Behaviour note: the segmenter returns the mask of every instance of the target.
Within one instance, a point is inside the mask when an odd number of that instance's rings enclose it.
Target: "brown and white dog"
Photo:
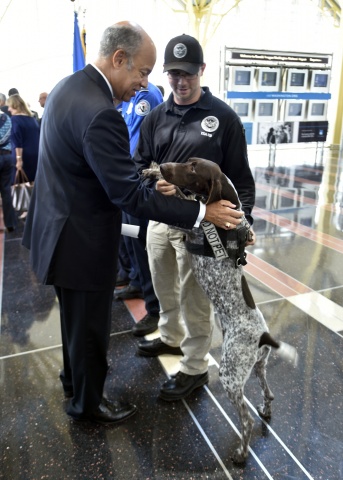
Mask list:
[[[237,409],[241,424],[241,444],[232,457],[235,463],[244,463],[248,455],[249,443],[254,422],[244,399],[244,387],[253,369],[257,375],[263,394],[263,403],[258,408],[259,415],[264,418],[271,417],[271,402],[274,398],[266,379],[266,366],[271,347],[275,348],[277,353],[296,365],[297,355],[295,348],[272,338],[262,314],[255,304],[241,266],[246,263],[242,253],[249,231],[249,225],[243,216],[241,227],[227,232],[205,222],[202,227],[187,231],[186,247],[189,252],[192,269],[199,283],[213,304],[221,323],[223,338],[222,351],[219,375],[224,388],[233,404]],[[160,165],[160,172],[166,181],[202,197],[208,203],[222,199],[229,200],[241,211],[241,204],[233,184],[221,171],[220,167],[213,162],[198,158],[191,158],[185,163],[166,163]]]

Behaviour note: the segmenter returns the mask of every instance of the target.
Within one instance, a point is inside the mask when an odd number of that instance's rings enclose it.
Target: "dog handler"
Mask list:
[[[246,218],[252,224],[251,212],[255,201],[255,185],[248,161],[244,128],[237,114],[224,102],[213,96],[208,87],[200,87],[200,81],[206,67],[201,46],[195,38],[184,34],[170,40],[165,49],[164,71],[167,75],[172,92],[167,101],[156,107],[142,123],[139,142],[134,158],[140,171],[150,166],[151,161],[161,164],[167,162],[185,162],[191,157],[202,157],[217,163],[233,183],[239,195]],[[147,247],[154,288],[160,303],[160,318],[158,326],[161,334],[160,338],[138,343],[138,354],[145,356],[156,356],[162,354],[182,355],[180,370],[177,375],[164,383],[159,396],[166,401],[182,399],[188,396],[192,391],[208,382],[208,355],[211,345],[213,326],[213,311],[210,303],[198,284],[191,270],[186,251],[183,232],[160,222],[149,221]],[[156,182],[156,189],[166,195],[175,195],[175,187],[164,180]],[[229,222],[230,230],[240,223],[240,215],[233,207]],[[255,244],[254,234],[248,244]]]

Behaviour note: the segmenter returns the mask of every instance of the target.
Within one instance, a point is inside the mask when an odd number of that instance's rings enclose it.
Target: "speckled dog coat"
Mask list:
[[[228,255],[224,258],[216,258],[214,253],[220,246],[209,250],[205,245],[203,228],[194,228],[186,234],[187,238],[186,245],[189,252],[192,269],[200,285],[213,304],[216,312],[220,319],[223,336],[222,353],[219,373],[221,382],[230,399],[237,409],[241,424],[241,444],[232,457],[236,463],[243,463],[247,457],[250,438],[254,422],[244,400],[244,386],[254,368],[263,392],[263,403],[258,407],[259,415],[267,418],[271,416],[271,402],[274,397],[266,382],[266,366],[271,347],[275,348],[278,354],[295,363],[297,355],[295,349],[289,345],[275,340],[271,337],[266,323],[262,314],[255,304],[247,283],[242,266],[245,262],[242,256],[242,228],[245,228],[244,245],[249,232],[249,225],[243,216],[241,228],[231,230],[225,235],[221,232],[221,243]],[[160,165],[161,173],[165,180],[198,195],[204,196],[208,203],[221,199],[230,200],[241,211],[241,205],[237,193],[229,179],[222,173],[218,165],[210,161],[192,157],[185,164],[168,163]]]

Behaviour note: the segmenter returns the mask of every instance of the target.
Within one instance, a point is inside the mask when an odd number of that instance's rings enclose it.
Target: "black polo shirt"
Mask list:
[[[203,93],[198,102],[185,108],[174,103],[172,93],[167,101],[154,108],[146,117],[141,125],[139,141],[134,155],[134,159],[140,172],[143,168],[148,168],[153,160],[157,163],[176,162],[181,163],[185,162],[191,157],[198,157],[210,160],[220,165],[222,171],[233,183],[239,196],[244,211],[248,221],[252,223],[251,213],[255,200],[255,183],[249,166],[244,128],[238,115],[223,101],[213,96],[208,87],[202,87]]]

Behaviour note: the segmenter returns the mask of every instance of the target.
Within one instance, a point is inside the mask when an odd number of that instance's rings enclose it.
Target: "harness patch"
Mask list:
[[[229,230],[225,230],[217,227],[211,223],[204,220],[200,223],[201,228],[195,230],[198,230],[197,241],[186,239],[185,245],[188,252],[192,254],[213,257],[219,260],[227,258],[234,260],[236,268],[247,264],[246,257],[245,246],[246,242],[249,237],[250,227],[249,223],[244,219],[235,229]]]
[[[218,259],[227,258],[228,254],[223,244],[216,228],[211,222],[203,221],[202,220],[201,225],[206,236],[207,240],[213,251],[214,256]]]

